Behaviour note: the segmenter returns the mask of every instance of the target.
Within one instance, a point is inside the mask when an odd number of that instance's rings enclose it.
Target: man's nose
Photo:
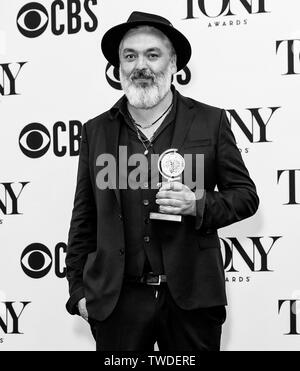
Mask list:
[[[145,57],[143,56],[139,56],[136,61],[136,68],[138,69],[142,69],[147,67],[147,62]]]

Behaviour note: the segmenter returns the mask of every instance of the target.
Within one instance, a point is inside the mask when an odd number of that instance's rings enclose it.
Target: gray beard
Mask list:
[[[172,67],[170,62],[165,72],[162,72],[157,75],[151,85],[145,87],[141,86],[137,86],[131,81],[130,77],[126,77],[120,66],[119,72],[121,85],[124,92],[129,102],[129,104],[136,108],[143,109],[148,109],[154,107],[166,96],[170,89],[172,78]]]

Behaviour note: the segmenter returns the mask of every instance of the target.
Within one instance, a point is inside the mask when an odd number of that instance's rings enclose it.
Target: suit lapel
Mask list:
[[[175,148],[179,151],[184,143],[187,134],[190,128],[195,116],[195,110],[191,108],[193,108],[193,104],[191,103],[178,92],[177,91],[178,97],[177,104],[177,108],[176,121],[174,130],[171,144],[171,148]]]
[[[118,185],[119,183],[119,170],[118,172],[119,166],[119,139],[121,123],[119,119],[115,117],[106,125],[105,129],[106,133],[106,137],[107,151],[108,153],[113,155],[116,160],[116,187],[114,190],[116,197],[120,207],[121,207],[120,193]]]

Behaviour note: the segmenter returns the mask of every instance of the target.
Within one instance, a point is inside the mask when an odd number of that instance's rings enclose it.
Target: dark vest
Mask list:
[[[158,211],[158,206],[155,201],[158,189],[151,189],[151,177],[159,177],[159,181],[162,180],[156,166],[151,169],[150,162],[151,153],[159,155],[170,147],[174,128],[176,113],[176,94],[173,103],[173,107],[155,134],[147,157],[149,161],[148,171],[143,173],[143,188],[120,190],[120,192],[125,231],[125,247],[126,251],[125,268],[125,274],[139,276],[144,272],[152,271],[156,274],[164,274],[164,268],[161,249],[161,237],[160,232],[163,224],[148,218],[151,211]],[[144,153],[145,149],[138,137],[135,128],[128,115],[126,101],[120,107],[122,124],[120,132],[119,146],[127,146],[127,160],[133,154],[140,153]],[[137,167],[135,166],[127,166],[128,174]],[[148,146],[147,137],[140,132],[141,136]]]

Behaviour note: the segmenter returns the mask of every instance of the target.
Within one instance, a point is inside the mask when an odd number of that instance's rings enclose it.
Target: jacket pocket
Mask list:
[[[199,147],[207,146],[211,146],[212,144],[212,140],[209,138],[202,138],[204,139],[190,140],[186,141],[184,144],[184,148]]]

